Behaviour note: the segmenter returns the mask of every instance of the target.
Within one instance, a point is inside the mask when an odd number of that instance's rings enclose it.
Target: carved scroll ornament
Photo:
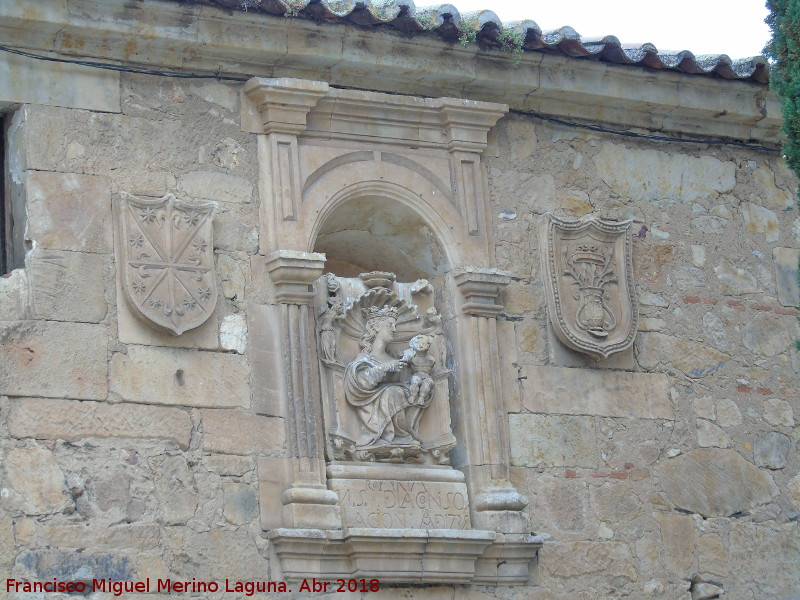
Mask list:
[[[590,216],[570,221],[547,214],[546,232],[542,239],[546,270],[545,283],[549,316],[553,328],[560,341],[572,349],[598,359],[604,359],[614,353],[626,350],[633,342],[637,327],[638,311],[633,278],[631,221],[614,221]]]
[[[136,315],[156,327],[177,335],[202,325],[212,314],[217,302],[217,290],[213,255],[212,220],[216,205],[212,203],[192,204],[181,201],[169,194],[159,199],[149,200],[126,196],[118,202],[118,244],[121,263],[118,270],[122,288],[127,301]]]

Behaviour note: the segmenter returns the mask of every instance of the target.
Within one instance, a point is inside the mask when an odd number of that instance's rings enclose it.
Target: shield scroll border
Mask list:
[[[126,303],[137,318],[158,330],[168,333],[177,337],[204,324],[214,312],[218,299],[218,291],[213,250],[213,219],[218,207],[216,202],[193,203],[179,199],[172,194],[167,194],[160,198],[143,198],[124,193],[113,202],[117,236],[117,255],[120,262],[116,270]],[[132,208],[157,210],[166,209],[172,217],[177,212],[200,214],[203,219],[189,239],[192,239],[206,227],[207,243],[203,253],[208,263],[209,287],[210,298],[203,306],[203,311],[199,313],[200,317],[176,323],[169,317],[158,318],[156,312],[151,313],[143,309],[132,294],[129,278],[129,263],[136,260],[131,254],[128,242],[131,232],[128,219],[134,217],[124,214]]]
[[[638,304],[636,294],[633,268],[632,249],[633,236],[632,231],[633,220],[616,221],[591,215],[575,219],[564,219],[551,214],[545,214],[545,234],[540,236],[542,247],[542,254],[545,258],[547,275],[544,279],[549,319],[557,338],[568,347],[598,360],[607,358],[613,354],[627,350],[632,344],[636,335],[638,324]],[[623,237],[624,273],[631,318],[629,328],[622,340],[611,344],[600,344],[574,334],[566,323],[559,294],[558,279],[564,276],[557,272],[555,259],[557,231],[576,233],[593,228],[604,234],[611,234]]]

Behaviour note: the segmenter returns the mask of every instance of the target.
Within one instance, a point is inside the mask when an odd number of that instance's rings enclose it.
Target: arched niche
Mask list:
[[[438,227],[429,220],[419,206],[419,198],[409,198],[406,190],[390,183],[374,182],[347,187],[335,196],[321,214],[315,230],[312,251],[323,253],[327,256],[326,270],[343,277],[354,277],[361,273],[371,271],[389,271],[395,273],[398,281],[413,281],[424,278],[433,280],[450,270],[454,257],[448,253],[447,240],[443,240]]]

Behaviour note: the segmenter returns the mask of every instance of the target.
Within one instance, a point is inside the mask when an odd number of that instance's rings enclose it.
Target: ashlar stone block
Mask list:
[[[523,406],[531,412],[579,415],[592,415],[612,417],[628,417],[658,419],[674,419],[674,414],[669,395],[669,380],[664,374],[632,373],[616,371],[580,369],[559,367],[526,366],[522,368]]]
[[[106,400],[108,387],[107,346],[108,342],[107,329],[104,325],[79,323],[30,321],[0,322],[0,393],[12,396],[35,396],[97,400]]]
[[[8,417],[9,434],[16,438],[57,439],[72,442],[91,437],[106,438],[162,439],[175,442],[182,449],[188,448],[192,427],[191,421],[187,413],[179,409],[128,404],[110,404],[102,402],[79,402],[72,400],[64,400],[33,398],[23,398],[12,401]]]
[[[27,236],[34,241],[37,248],[101,253],[110,252],[112,248],[111,217],[111,194],[109,181],[104,177],[83,174],[30,171],[27,177],[27,213],[28,217]]]
[[[529,414],[509,414],[512,465],[533,467],[546,466],[580,467],[597,468],[598,462],[596,423],[594,417],[564,416]]]
[[[283,454],[286,441],[284,418],[253,415],[239,410],[204,410],[202,414],[203,422],[203,450],[210,452],[239,455],[278,455]]]
[[[248,381],[249,369],[243,356],[183,349],[131,345],[127,349],[127,354],[114,354],[110,364],[111,390],[126,401],[138,403],[206,407],[248,407],[250,403]]]
[[[702,448],[693,450],[658,465],[655,471],[668,498],[680,509],[699,514],[706,518],[732,515],[769,502],[778,494],[778,489],[770,474],[759,469],[733,450],[710,448]]]
[[[4,464],[4,471],[9,485],[21,495],[26,514],[41,514],[57,512],[65,508],[71,500],[67,490],[66,482],[62,471],[56,462],[52,452],[40,446],[13,448],[5,455]]]
[[[26,268],[30,282],[31,304],[34,316],[42,319],[98,323],[105,318],[107,311],[105,298],[104,269],[107,260],[106,255],[36,249],[26,255]]]

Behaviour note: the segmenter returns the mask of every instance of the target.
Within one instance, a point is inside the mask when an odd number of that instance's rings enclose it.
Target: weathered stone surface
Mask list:
[[[773,258],[776,276],[778,300],[784,306],[796,306],[800,305],[800,285],[798,282],[798,264],[800,261],[800,249],[790,248],[773,248]]]
[[[768,209],[753,203],[743,203],[741,207],[743,217],[746,230],[752,234],[764,233],[767,242],[776,242],[780,237],[780,223],[775,213]]]
[[[659,524],[662,540],[664,561],[668,569],[680,577],[686,577],[689,573],[693,562],[696,537],[692,516],[656,512],[652,515]]]
[[[709,397],[704,397],[693,400],[692,404],[694,413],[699,419],[715,420],[716,416],[715,404],[713,399]]]
[[[256,416],[239,410],[204,410],[202,414],[203,418],[203,449],[206,451],[240,455],[263,454],[275,456],[283,453],[286,440],[284,421],[282,417],[272,417]]]
[[[667,308],[670,304],[668,300],[656,294],[644,290],[638,289],[637,294],[639,305],[663,308]]]
[[[700,514],[704,517],[728,516],[740,512],[744,512],[769,501],[778,494],[778,489],[770,475],[743,459],[736,451],[709,448],[693,450],[657,465],[655,471],[667,496],[679,509]]]
[[[224,297],[233,300],[243,301],[245,298],[245,287],[246,281],[245,272],[242,264],[235,258],[226,254],[219,254],[217,257],[217,269],[222,285],[222,290]],[[246,258],[245,254],[242,258]]]
[[[792,503],[800,510],[800,475],[796,475],[795,477],[791,479],[787,487],[789,493],[789,497]]]
[[[210,580],[223,581],[227,578],[233,581],[250,581],[255,579],[254,574],[268,572],[268,561],[259,553],[254,536],[249,532],[235,532],[214,528],[207,532],[197,533],[186,527],[166,527],[164,531],[168,550],[173,553],[172,572],[184,578],[195,577],[199,580]]]
[[[585,483],[552,476],[548,474],[531,473],[529,469],[515,466],[511,471],[512,482],[517,490],[529,497],[530,506],[537,506],[537,510],[530,513],[532,529],[536,531],[553,530],[572,534],[588,533],[594,523],[589,517],[589,501]]]
[[[632,148],[617,144],[604,143],[599,153],[593,157],[598,176],[619,196],[637,201],[646,201],[664,203],[691,202],[732,190],[735,185],[735,163],[723,162],[709,156],[697,158],[683,154],[671,155],[661,151]]]
[[[529,414],[509,414],[512,465],[533,467],[537,466],[598,467],[598,455],[595,418],[590,417],[538,415]]]
[[[43,250],[36,248],[26,255],[26,263],[31,293],[31,305],[35,318],[63,321],[74,321],[98,323],[105,318],[107,307],[105,299],[104,272],[106,257],[101,254],[82,253],[48,250]]]
[[[124,524],[102,529],[81,524],[47,524],[39,527],[37,533],[42,543],[59,548],[70,548],[94,550],[138,549],[145,550],[155,549],[161,542],[160,526],[151,524]]]
[[[240,525],[251,522],[256,517],[258,506],[258,498],[255,489],[249,485],[237,483],[223,483],[223,514],[228,522],[236,525]]]
[[[107,351],[107,327],[96,324],[23,321],[19,322],[0,322],[0,394],[19,396],[67,397],[82,399],[105,400],[107,393],[108,382]]]
[[[733,445],[730,437],[719,427],[705,419],[696,419],[697,438],[699,446],[705,448],[711,447],[724,448],[729,448]]]
[[[193,517],[197,509],[199,498],[192,472],[183,456],[176,455],[172,456],[159,456],[149,459],[149,465],[154,474],[155,490],[160,506],[160,515],[166,525],[177,525],[184,524]]]
[[[111,474],[108,478],[103,478],[93,482],[94,498],[95,503],[98,508],[105,512],[116,509],[118,513],[125,513],[130,499],[130,492],[131,478],[127,474],[118,472]]]
[[[240,477],[249,472],[254,471],[256,467],[255,460],[251,457],[228,455],[212,455],[205,457],[204,462],[207,469],[222,476],[233,476]]]
[[[16,557],[14,528],[12,520],[9,516],[0,517],[0,572],[6,573],[10,574]]]
[[[57,579],[64,581],[80,581],[109,578],[115,581],[130,581],[135,579],[131,557],[107,553],[97,554],[86,552],[65,551],[48,549],[34,552],[27,552],[18,558],[17,564],[33,565],[33,573],[39,581]]]
[[[638,518],[643,512],[643,503],[630,487],[618,482],[606,483],[599,486],[590,487],[592,502],[600,520],[614,524],[625,523]]]
[[[22,320],[27,318],[27,311],[29,302],[28,297],[28,286],[27,273],[25,269],[15,269],[10,273],[0,276],[0,321],[5,321]]]
[[[760,467],[765,467],[769,469],[782,469],[787,465],[788,455],[792,445],[791,438],[784,434],[776,432],[764,432],[756,435],[753,447],[754,459],[756,465]]]
[[[788,402],[775,398],[766,400],[763,402],[763,417],[765,421],[771,425],[775,426],[794,427],[795,421],[792,407]]]
[[[672,419],[674,415],[669,396],[669,381],[666,376],[659,374],[632,373],[559,367],[526,366],[522,368],[523,406],[532,413],[547,413],[620,417]]]
[[[776,317],[765,313],[759,313],[747,322],[743,328],[742,336],[744,346],[758,357],[771,357],[783,353],[788,347],[792,341],[792,335],[789,329],[783,321]]]
[[[723,259],[720,263],[714,270],[720,283],[722,293],[728,295],[742,295],[755,293],[759,290],[755,277],[744,269],[736,267],[727,259]]]
[[[754,171],[753,176],[755,184],[760,188],[759,193],[756,197],[758,202],[764,206],[776,210],[784,210],[792,207],[793,203],[793,198],[792,194],[778,187],[775,180],[775,174],[767,167],[762,165]]]
[[[685,291],[697,287],[704,287],[707,285],[704,271],[694,266],[688,265],[682,265],[675,268],[672,274],[677,285],[680,290]]]
[[[191,198],[218,201],[240,203],[249,203],[252,199],[253,187],[248,179],[224,173],[208,171],[194,171],[180,177],[179,188]]]
[[[729,575],[729,566],[726,548],[719,535],[712,533],[700,535],[698,549],[698,565],[701,572],[713,574],[722,577]]]
[[[34,241],[37,248],[56,250],[65,250],[89,252],[110,252],[112,248],[111,223],[111,199],[110,184],[106,178],[92,175],[30,171],[27,180],[27,211],[28,217],[27,236]]]
[[[665,274],[671,269],[667,268],[672,265],[675,255],[675,247],[671,245],[655,245],[639,247],[633,255],[634,270],[637,281],[645,280],[653,284],[660,285],[664,283],[665,279]]]
[[[247,326],[244,313],[235,313],[225,317],[220,326],[220,345],[222,349],[235,351],[239,354],[244,354],[247,343]]]
[[[69,63],[46,62],[32,58],[5,52],[0,59],[0,87],[3,91],[1,100],[5,103],[16,103],[50,105],[101,111],[118,112],[120,108],[119,73],[112,71],[99,72],[91,67]]]
[[[739,425],[742,423],[742,417],[741,412],[738,406],[733,400],[727,399],[720,399],[715,400],[716,422],[720,427],[729,427]]]
[[[783,524],[768,522],[761,524],[736,521],[732,524],[728,544],[732,575],[735,582],[743,589],[749,585],[754,598],[794,598],[800,586],[800,574],[796,567],[800,562],[800,522],[794,521]]]
[[[33,446],[22,448],[13,448],[5,455],[4,466],[7,484],[19,493],[22,498],[22,503],[26,514],[43,514],[61,511],[70,503],[71,499],[68,493],[63,472],[57,464],[51,451],[39,446]]]
[[[178,349],[142,346],[129,346],[126,354],[113,354],[110,367],[111,390],[129,402],[204,407],[249,407],[248,369],[244,358],[237,355]]]
[[[660,333],[653,332],[640,334],[635,343],[636,356],[640,366],[645,369],[650,370],[672,366],[692,378],[701,378],[713,374],[723,366],[731,357],[709,346]]]
[[[691,253],[692,261],[695,267],[701,268],[705,266],[706,258],[705,247],[700,245],[691,245]]]
[[[15,438],[59,439],[72,442],[87,438],[131,438],[172,440],[183,449],[188,448],[192,427],[188,413],[178,409],[127,404],[110,404],[98,402],[80,402],[68,400],[26,398],[13,400],[8,417],[9,433]]]
[[[540,559],[542,567],[553,577],[568,579],[581,576],[602,573],[604,577],[624,577],[632,581],[636,581],[637,577],[631,552],[629,546],[622,542],[601,542],[578,541],[574,542],[549,544],[540,551]]]

